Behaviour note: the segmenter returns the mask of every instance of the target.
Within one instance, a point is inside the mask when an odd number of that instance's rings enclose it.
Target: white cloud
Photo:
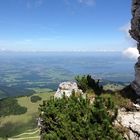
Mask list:
[[[131,47],[126,48],[123,52],[124,56],[131,59],[137,59],[139,57],[139,53],[136,47],[134,47],[138,45],[137,44],[135,40],[130,36],[129,31],[131,29],[131,25],[129,21],[128,23],[119,28],[119,29],[123,34],[124,32],[124,42],[126,42],[128,46],[133,46]]]
[[[38,7],[39,7],[43,4],[43,0],[36,0],[35,2],[35,6]]]
[[[94,6],[95,2],[95,0],[74,0],[76,1],[80,4],[81,4],[89,6]],[[71,5],[72,2],[69,0],[62,0],[64,1],[66,5]]]
[[[66,5],[70,5],[70,1],[68,0],[64,0],[64,2]]]
[[[31,7],[31,5],[29,1],[27,1],[26,6],[29,10]]]
[[[78,0],[79,3],[84,4],[88,6],[93,6],[95,4],[95,0]]]
[[[127,23],[119,28],[119,32],[120,30],[124,35],[125,42],[126,40],[128,44],[129,42],[130,45],[128,46],[136,46],[137,43],[136,42],[130,35],[129,30],[131,29],[131,25],[129,21],[128,23]]]
[[[123,51],[124,56],[131,59],[136,59],[140,56],[139,55],[137,48],[133,47],[130,47],[126,49]]]
[[[131,29],[131,25],[129,21],[128,23],[119,28],[119,30],[123,32],[127,38],[131,39],[131,35],[130,37],[129,30]]]
[[[36,8],[42,6],[42,5],[44,1],[45,0],[27,0],[27,1],[26,5],[28,9],[32,8]]]

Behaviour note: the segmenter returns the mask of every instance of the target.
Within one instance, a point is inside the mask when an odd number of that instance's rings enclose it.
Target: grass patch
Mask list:
[[[50,99],[50,97],[55,93],[51,92],[42,93],[36,94],[33,95],[38,96],[42,98],[43,99],[35,103],[32,103],[30,99],[31,97],[32,96],[26,97],[28,96],[22,97],[17,98],[18,103],[20,106],[27,107],[27,112],[25,114],[17,115],[12,115],[4,117],[0,117],[0,136],[4,138],[5,137],[10,137],[26,132],[27,130],[36,128],[37,124],[36,122],[36,118],[37,118],[39,114],[38,113],[38,108],[40,103],[41,105],[42,101],[42,100],[46,100]]]
[[[108,90],[115,91],[118,90],[116,91],[123,89],[125,87],[123,85],[117,84],[106,84],[103,88],[105,89],[103,90]]]
[[[125,98],[122,96],[121,96],[119,92],[116,92],[111,94],[109,93],[105,93],[100,96],[106,99],[109,98],[110,98],[118,108],[124,108],[128,111],[132,110],[133,109],[133,105],[130,99],[126,98]]]

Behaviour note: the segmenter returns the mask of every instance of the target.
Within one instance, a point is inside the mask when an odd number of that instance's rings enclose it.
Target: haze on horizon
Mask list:
[[[114,51],[121,51],[129,47],[133,47],[133,43],[131,42],[128,34],[129,24],[131,17],[131,0],[110,0],[106,1],[100,0],[1,0],[0,3],[0,50],[25,51],[89,51],[99,51],[103,50]]]

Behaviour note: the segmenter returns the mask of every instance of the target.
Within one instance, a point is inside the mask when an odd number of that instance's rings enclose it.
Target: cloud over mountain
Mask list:
[[[125,56],[131,59],[136,59],[140,56],[139,55],[137,48],[133,47],[130,47],[126,49],[123,51],[124,56]]]

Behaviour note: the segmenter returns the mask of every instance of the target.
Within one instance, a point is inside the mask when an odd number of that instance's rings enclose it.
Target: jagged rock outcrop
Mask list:
[[[135,41],[136,39],[137,44],[137,48],[139,52],[140,55],[140,0],[132,0],[132,13],[131,26],[131,30],[129,32],[131,36]],[[135,80],[133,81],[131,85],[132,87],[139,96],[140,94],[140,58],[139,56],[138,61],[135,65]]]
[[[132,0],[132,12],[131,10],[132,14],[131,25],[131,30],[129,32],[132,38],[136,40],[137,42],[137,47],[140,54],[140,1],[138,0]]]
[[[62,98],[62,97],[65,93],[65,96],[69,97],[72,93],[74,90],[75,93],[79,93],[83,94],[82,90],[79,89],[77,85],[77,83],[73,82],[64,82],[60,83],[60,84],[54,96],[56,98]]]
[[[126,112],[122,110],[119,110],[117,119],[116,124],[118,125],[119,123],[120,127],[124,127],[128,129],[127,136],[126,138],[129,140],[129,139],[132,140],[140,140],[140,112]]]

